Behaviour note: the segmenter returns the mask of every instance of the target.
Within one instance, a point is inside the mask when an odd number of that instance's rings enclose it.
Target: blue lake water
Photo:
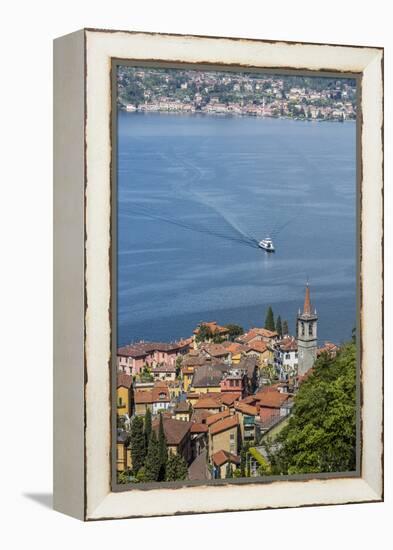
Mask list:
[[[189,336],[198,322],[215,320],[221,324],[237,323],[246,327],[263,326],[267,306],[272,305],[275,314],[288,321],[292,332],[298,308],[302,306],[305,281],[309,278],[312,300],[319,317],[319,341],[329,340],[340,342],[350,338],[356,315],[356,123],[307,122],[282,119],[148,113],[144,114],[119,112],[118,130],[118,345],[142,339],[167,341]],[[252,245],[252,239],[260,240],[269,234],[273,236],[277,253],[269,254]]]

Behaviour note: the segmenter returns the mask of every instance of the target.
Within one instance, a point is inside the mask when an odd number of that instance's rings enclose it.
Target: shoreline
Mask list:
[[[128,115],[143,115],[156,114],[161,115],[204,116],[236,118],[266,119],[275,120],[279,119],[284,120],[289,120],[305,122],[314,122],[321,123],[325,122],[340,123],[356,123],[357,119],[355,118],[341,120],[337,118],[318,118],[296,117],[281,115],[276,116],[266,115],[252,115],[248,113],[221,113],[198,111],[185,112],[180,111],[160,110],[135,110],[129,111],[119,106],[117,110],[118,113],[122,112]]]

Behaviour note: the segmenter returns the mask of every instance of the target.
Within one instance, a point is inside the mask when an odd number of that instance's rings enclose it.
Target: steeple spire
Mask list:
[[[310,290],[308,281],[307,280],[306,288],[304,304],[303,309],[303,315],[311,315],[311,307],[310,294]]]

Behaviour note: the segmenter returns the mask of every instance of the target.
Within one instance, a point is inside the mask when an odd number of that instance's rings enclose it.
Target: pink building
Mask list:
[[[189,349],[189,341],[178,341],[180,342],[168,343],[146,342],[139,342],[135,344],[125,346],[118,349],[117,356],[117,360],[118,370],[133,375],[139,374],[145,366],[152,368],[158,366],[171,367],[175,367],[177,358],[187,353]]]

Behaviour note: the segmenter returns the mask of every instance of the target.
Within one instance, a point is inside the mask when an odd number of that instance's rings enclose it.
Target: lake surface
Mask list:
[[[199,322],[215,320],[221,324],[238,323],[245,327],[263,326],[267,307],[271,304],[275,314],[288,321],[293,333],[298,309],[302,307],[306,280],[310,282],[311,298],[319,316],[318,331],[319,342],[330,340],[338,343],[350,338],[356,316],[356,123],[308,122],[282,119],[150,113],[145,114],[119,112],[118,133],[118,345],[142,339],[168,341],[189,336]],[[277,251],[270,255],[254,245],[259,240],[271,234]]]

